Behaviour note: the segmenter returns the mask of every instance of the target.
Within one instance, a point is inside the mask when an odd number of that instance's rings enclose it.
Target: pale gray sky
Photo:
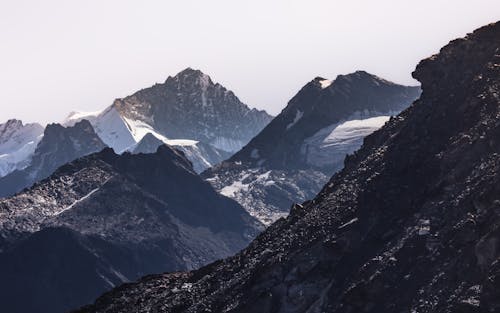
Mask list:
[[[165,79],[188,66],[200,69],[231,90],[247,104],[277,114],[302,85],[318,75],[328,78],[362,69],[399,83],[416,84],[410,74],[419,60],[436,52],[451,39],[462,36],[480,26],[500,19],[500,1],[496,0],[367,0],[363,1],[311,0],[196,0],[80,0],[0,0],[0,123],[11,117],[43,123],[62,120],[71,110],[98,110],[110,105],[114,98],[123,97]]]

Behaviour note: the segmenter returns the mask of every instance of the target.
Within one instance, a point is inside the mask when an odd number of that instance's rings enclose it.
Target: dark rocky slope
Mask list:
[[[9,196],[47,177],[51,174],[60,166],[77,158],[102,150],[105,146],[94,130],[90,123],[86,120],[82,120],[71,127],[64,127],[59,124],[50,124],[45,128],[43,137],[36,147],[28,166],[20,170],[16,170],[5,176],[0,178],[0,197]]]
[[[247,214],[236,202],[220,195],[193,171],[190,163],[182,153],[162,145],[155,154],[117,155],[109,147],[98,153],[81,158],[59,168],[54,174],[30,188],[12,197],[0,201],[0,302],[5,312],[62,312],[76,308],[94,299],[103,292],[117,285],[156,272],[194,269],[220,258],[229,256],[246,246],[262,226]]]
[[[413,75],[422,82],[423,95],[413,105],[365,140],[362,149],[347,159],[343,170],[336,174],[313,201],[294,206],[289,216],[276,222],[254,240],[249,247],[233,257],[219,261],[193,272],[167,274],[145,277],[137,283],[124,285],[103,296],[80,312],[399,312],[500,312],[500,22],[480,28],[465,38],[452,41],[436,55],[421,62]]]
[[[380,127],[388,120],[390,115],[395,115],[411,104],[419,96],[420,88],[398,85],[363,71],[359,71],[346,75],[340,75],[332,82],[319,77],[308,83],[291,99],[286,108],[241,150],[226,161],[204,172],[203,176],[218,190],[223,194],[232,197],[245,207],[251,214],[267,224],[287,215],[290,205],[295,202],[302,202],[315,196],[333,173],[341,169],[345,156],[360,148],[364,137]]]

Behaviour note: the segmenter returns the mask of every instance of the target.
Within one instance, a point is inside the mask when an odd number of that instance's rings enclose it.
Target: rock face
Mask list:
[[[64,127],[59,124],[51,124],[46,127],[42,138],[36,147],[28,166],[22,169],[14,171],[4,177],[0,178],[0,197],[8,196],[20,191],[24,188],[29,187],[34,183],[43,179],[50,175],[60,166],[75,159],[101,150],[105,148],[105,144],[101,141],[88,121],[83,120],[70,127]]]
[[[392,114],[397,114],[419,96],[420,88],[398,85],[363,71],[359,71],[348,75],[340,75],[333,82],[318,77],[303,87],[296,96],[291,99],[287,107],[247,145],[227,161],[208,170],[203,174],[213,185],[216,189],[240,202],[253,216],[258,217],[264,224],[270,224],[280,217],[286,216],[292,203],[299,203],[314,197],[331,175],[342,167],[346,155],[352,153],[362,145],[363,138],[383,125]],[[262,179],[265,173],[266,179]]]
[[[32,156],[38,143],[41,139],[43,135],[43,127],[36,123],[27,124],[25,125],[19,120],[12,119],[3,124],[0,124],[0,177],[6,176],[8,174],[17,169],[22,169],[29,165]]]
[[[382,129],[367,137],[362,148],[346,160],[345,168],[333,177],[313,201],[294,206],[289,216],[276,222],[260,235],[244,250],[235,256],[192,272],[166,274],[147,277],[134,284],[125,285],[106,294],[81,312],[433,312],[498,312],[500,308],[500,153],[500,22],[480,28],[465,38],[452,41],[436,55],[421,62],[413,74],[422,84],[423,94],[410,108],[388,122]]]
[[[116,100],[113,106],[124,117],[130,120],[141,121],[150,125],[160,133],[170,139],[191,139],[210,144],[219,149],[231,152],[236,152],[258,133],[271,121],[272,117],[265,112],[250,108],[239,100],[233,93],[217,83],[213,83],[209,76],[200,71],[189,68],[172,77],[168,77],[164,84],[157,84],[149,88],[143,89],[128,97]]]
[[[220,195],[193,171],[190,163],[181,152],[161,145],[155,154],[117,155],[109,148],[74,161],[59,168],[53,175],[21,193],[0,201],[0,298],[2,309],[8,312],[65,312],[92,301],[101,293],[115,286],[154,272],[192,270],[217,259],[229,256],[247,245],[262,226],[234,201]]]

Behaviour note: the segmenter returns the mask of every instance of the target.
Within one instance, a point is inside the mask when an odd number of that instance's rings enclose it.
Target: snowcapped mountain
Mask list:
[[[393,115],[410,105],[420,95],[420,88],[398,85],[363,71],[359,71],[348,75],[339,75],[334,81],[318,77],[307,84],[291,99],[286,108],[243,148],[228,160],[206,171],[202,174],[220,192],[232,191],[226,194],[241,203],[253,216],[258,217],[264,224],[270,224],[278,218],[287,215],[292,203],[301,203],[315,196],[333,173],[342,168],[345,157],[355,151],[362,145],[364,137],[381,127]],[[266,180],[260,179],[264,173],[270,178]]]
[[[219,194],[193,171],[190,163],[182,153],[163,144],[152,154],[116,154],[109,148],[76,160],[61,167],[45,180],[10,198],[0,199],[0,300],[3,310],[10,312],[66,312],[94,299],[97,295],[113,287],[150,273],[193,269],[236,252],[247,245],[263,226],[234,201]],[[19,301],[20,297],[31,301]]]
[[[248,108],[233,93],[217,83],[213,83],[209,76],[197,70],[187,69],[173,77],[169,77],[165,82],[139,91],[132,95],[122,99],[117,99],[110,107],[98,112],[72,112],[62,124],[71,125],[80,120],[85,119],[89,120],[104,143],[119,153],[134,150],[136,145],[149,133],[164,143],[184,151],[193,164],[196,171],[200,172],[209,167],[221,162],[244,145],[273,119],[266,112]]]
[[[365,139],[363,147],[346,160],[345,168],[333,177],[314,200],[295,206],[288,217],[278,221],[261,234],[244,250],[232,257],[191,272],[154,275],[115,289],[99,298],[94,305],[83,308],[79,313],[140,312],[192,313],[197,312],[237,312],[282,313],[286,312],[387,313],[415,312],[438,313],[480,313],[500,311],[500,57],[500,21],[477,30],[465,38],[452,41],[436,55],[421,62],[412,75],[422,83],[422,96],[413,105]]]
[[[82,156],[102,150],[105,146],[88,121],[83,120],[70,127],[64,127],[59,124],[49,124],[45,129],[43,135],[26,167],[12,172],[5,176],[0,178],[0,197],[8,196],[20,191],[24,188],[28,187],[52,174],[52,172],[60,166],[77,158]]]
[[[41,139],[43,135],[43,127],[36,123],[32,123],[23,125],[22,121],[13,119],[3,124],[0,124],[0,177],[2,177],[17,169],[22,169],[29,165],[30,160],[38,143]]]
[[[344,135],[359,137],[356,132],[345,131],[353,123],[341,125],[346,122],[353,120],[362,120],[374,117],[395,115],[411,104],[420,95],[420,88],[404,86],[393,83],[363,71],[359,71],[346,75],[340,75],[333,81],[318,77],[307,84],[291,99],[283,111],[260,133],[230,159],[233,163],[239,161],[256,166],[268,165],[273,168],[300,168],[312,166],[329,172],[340,169],[344,158],[332,160],[326,164],[308,164],[309,148],[316,149],[315,153],[329,147],[317,138],[323,135],[325,140],[338,126],[344,128]],[[350,153],[359,148],[359,143],[352,148]],[[328,148],[324,155],[331,155]],[[380,127],[381,123],[376,124]],[[367,123],[376,121],[372,120]]]
[[[232,91],[228,90],[221,85],[212,81],[210,77],[200,71],[189,68],[182,71],[173,77],[168,77],[165,82],[139,91],[132,95],[125,98],[116,100],[113,106],[127,120],[143,122],[151,126],[161,134],[170,139],[191,139],[210,144],[219,149],[231,152],[236,152],[242,147],[271,121],[272,117],[265,112],[250,108],[239,100]]]

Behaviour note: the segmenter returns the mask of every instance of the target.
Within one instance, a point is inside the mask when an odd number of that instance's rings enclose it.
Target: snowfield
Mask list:
[[[363,143],[363,138],[372,133],[384,125],[390,118],[390,116],[378,116],[364,119],[356,119],[330,125],[320,130],[315,134],[305,140],[301,148],[301,152],[305,157],[307,163],[316,166],[325,166],[334,163],[342,164],[346,154],[354,153]]]

